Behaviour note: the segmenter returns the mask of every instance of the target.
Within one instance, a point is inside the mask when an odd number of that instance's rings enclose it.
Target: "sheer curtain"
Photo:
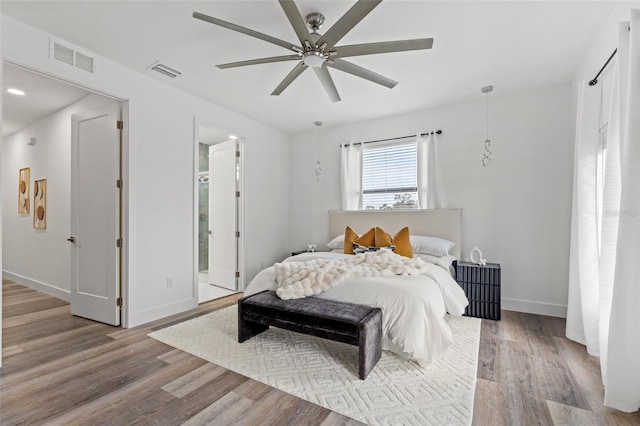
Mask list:
[[[425,209],[439,209],[446,208],[446,196],[444,188],[444,183],[438,150],[437,135],[434,131],[430,131],[428,135],[423,137],[418,131],[417,137],[417,175],[418,197],[420,208]]]
[[[362,209],[362,144],[346,144],[341,147],[341,183],[342,205],[343,210],[357,210]]]
[[[631,412],[640,409],[640,154],[640,8],[631,11],[631,20],[620,24],[614,90],[608,126],[606,164],[604,174],[601,233],[598,235],[597,206],[594,181],[596,173],[593,169],[593,139],[597,140],[597,116],[595,129],[588,122],[594,115],[594,93],[583,84],[581,88],[576,146],[570,268],[569,300],[567,318],[567,337],[586,344],[589,352],[599,356],[605,392],[604,405],[624,411]],[[598,237],[600,241],[598,256]]]

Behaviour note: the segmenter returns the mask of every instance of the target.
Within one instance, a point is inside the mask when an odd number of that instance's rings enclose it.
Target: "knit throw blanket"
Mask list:
[[[292,261],[274,264],[277,286],[276,293],[282,300],[297,299],[319,294],[352,277],[366,277],[396,275],[416,275],[426,272],[428,263],[419,258],[409,258],[398,255],[387,249],[382,249],[378,251],[359,254],[349,258],[331,259],[317,259],[301,262]]]

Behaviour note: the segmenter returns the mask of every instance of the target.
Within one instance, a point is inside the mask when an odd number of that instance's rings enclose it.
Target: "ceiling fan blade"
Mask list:
[[[272,57],[250,60],[229,63],[217,65],[215,66],[220,69],[225,69],[244,66],[260,64],[279,62],[289,61],[294,60],[300,60],[300,57],[297,55],[288,55],[284,56]]]
[[[327,94],[333,103],[337,102],[341,100],[334,83],[332,78],[328,70],[325,66],[320,67],[314,67],[313,69],[319,79]]]
[[[279,2],[284,11],[296,34],[302,46],[305,45],[304,41],[312,42],[312,40],[308,29],[299,10],[293,0],[279,0]]]
[[[340,46],[335,47],[337,54],[333,57],[337,58],[358,56],[365,55],[406,51],[431,49],[433,44],[433,38],[427,38],[423,39],[419,39],[392,41],[371,43],[354,45]]]
[[[327,43],[325,51],[332,48],[341,39],[371,11],[379,4],[380,4],[382,0],[360,0],[353,6],[320,38],[316,44],[320,47],[323,43]]]
[[[304,63],[300,62],[284,79],[276,88],[271,94],[276,96],[279,95],[295,80],[307,67]]]
[[[389,88],[394,87],[399,83],[395,81],[369,70],[341,59],[334,59],[336,60],[332,63],[327,62],[326,66],[360,77]]]
[[[255,31],[241,26],[218,19],[198,12],[193,12],[193,17],[222,27],[248,35],[262,40],[285,48],[289,50],[295,51],[294,46],[292,43]]]

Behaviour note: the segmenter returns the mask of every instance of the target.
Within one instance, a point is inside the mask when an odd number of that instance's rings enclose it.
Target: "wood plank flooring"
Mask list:
[[[120,329],[72,316],[66,302],[5,280],[3,288],[3,362],[0,371],[0,425],[25,424],[186,425],[358,425],[358,422],[168,346],[146,336],[150,332],[236,303],[237,295],[200,305],[197,309],[133,329]],[[640,413],[625,414],[602,406],[603,391],[597,359],[589,356],[582,346],[564,338],[564,319],[503,311],[501,322],[483,320],[473,424],[481,425],[640,425]]]

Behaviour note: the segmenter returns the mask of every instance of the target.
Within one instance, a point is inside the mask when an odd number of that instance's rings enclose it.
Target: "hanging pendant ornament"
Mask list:
[[[315,164],[314,173],[315,171],[315,176],[318,181],[321,180],[322,175],[322,171],[321,164],[319,158],[319,154],[320,150],[319,146],[320,132],[320,126],[322,126],[322,121],[315,121],[314,124],[317,128],[317,160]]]
[[[481,91],[482,93],[486,94],[486,138],[484,142],[484,150],[483,154],[482,163],[483,167],[487,167],[491,162],[491,157],[492,153],[489,149],[491,142],[489,136],[489,93],[493,90],[493,86],[489,85],[482,88]]]

